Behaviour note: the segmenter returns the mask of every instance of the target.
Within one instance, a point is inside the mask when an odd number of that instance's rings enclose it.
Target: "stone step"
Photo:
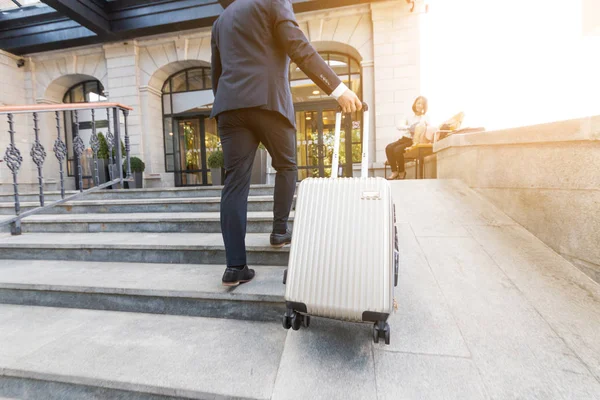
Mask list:
[[[164,400],[169,399],[270,399],[273,392],[287,334],[281,323],[233,320],[197,317],[9,305],[0,305],[0,324],[11,329],[0,329],[0,397],[73,400],[92,399]]]
[[[58,214],[121,213],[185,212],[218,212],[220,209],[220,197],[199,197],[197,198],[177,198],[155,199],[135,199],[113,200],[76,200],[50,208],[43,213],[47,214]],[[273,196],[251,196],[248,201],[248,211],[273,211]],[[0,203],[0,215],[14,215],[14,205],[11,203]],[[39,207],[39,203],[26,202],[21,204],[21,212]]]
[[[73,308],[132,312],[280,322],[285,310],[283,276],[284,267],[255,266],[256,276],[252,282],[232,288],[224,287],[221,283],[224,265],[167,264],[58,261],[36,260],[0,260],[0,303],[7,304]]]
[[[222,235],[218,233],[141,233],[137,234],[115,232],[111,233],[29,233],[12,237],[9,233],[0,233],[0,259],[16,259],[89,261],[143,263],[200,264],[224,264],[226,260]],[[288,265],[289,247],[275,248],[270,246],[268,233],[248,233],[246,237],[247,260],[249,265],[260,265],[279,266]]]
[[[159,188],[129,189],[106,189],[84,195],[87,200],[149,199],[160,198],[185,198],[208,197],[217,197],[221,196],[222,186],[204,186],[200,187],[181,187]],[[274,185],[251,185],[250,190],[250,196],[273,196]],[[39,192],[27,193],[20,194],[20,201],[25,202],[39,202]],[[55,191],[45,192],[45,201],[51,201],[61,200],[60,192]],[[0,203],[5,202],[11,203],[15,201],[13,193],[2,193],[0,196]],[[66,196],[78,193],[77,191],[67,191]]]
[[[23,233],[40,232],[60,232],[69,233],[82,232],[86,233],[101,232],[156,232],[221,233],[219,212],[211,213],[168,213],[90,214],[38,215],[28,217],[22,220],[22,229]],[[249,212],[248,216],[247,233],[270,233],[272,230],[273,212]],[[293,227],[293,212],[290,216],[290,227]]]

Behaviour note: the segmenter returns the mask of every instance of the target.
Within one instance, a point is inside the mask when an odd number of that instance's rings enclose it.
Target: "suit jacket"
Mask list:
[[[290,57],[305,74],[329,96],[342,82],[312,46],[298,26],[293,10],[291,0],[236,0],[226,8],[213,25],[211,42],[212,54],[212,83],[215,96],[211,116],[215,117],[225,111],[246,108],[256,107],[279,112],[295,127],[295,115],[288,77]]]

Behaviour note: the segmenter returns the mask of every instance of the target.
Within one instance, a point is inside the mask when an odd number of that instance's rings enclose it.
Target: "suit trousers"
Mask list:
[[[247,265],[245,240],[247,219],[247,208],[253,162],[259,143],[263,143],[272,158],[272,165],[276,172],[274,195],[274,208],[273,233],[285,233],[296,187],[297,175],[296,152],[296,131],[287,118],[277,112],[258,108],[248,108],[229,111],[219,114],[217,118],[224,158],[225,180],[222,192],[220,213],[222,233],[226,252],[227,267]]]

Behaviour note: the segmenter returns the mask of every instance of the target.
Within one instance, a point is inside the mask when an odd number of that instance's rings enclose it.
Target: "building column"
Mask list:
[[[142,86],[140,89],[141,112],[144,117],[142,119],[142,131],[144,132],[143,145],[144,162],[146,167],[144,183],[146,187],[171,187],[175,186],[174,172],[165,172],[164,126],[163,122],[162,93],[161,91],[151,86]]]
[[[374,121],[376,129],[375,149],[376,149],[375,161],[378,165],[382,166],[386,159],[385,148],[389,143],[398,139],[399,133],[396,128],[400,119],[409,117],[413,114],[412,105],[415,98],[420,95],[420,14],[410,12],[410,6],[404,1],[391,1],[385,2],[371,3],[373,27],[374,55],[375,110]]]
[[[19,67],[18,62],[21,58],[1,50],[0,51],[0,94],[0,106],[7,105],[21,105],[26,104],[25,66]],[[29,115],[22,114],[13,116],[15,136],[15,146],[20,152],[23,160],[17,176],[20,192],[32,191],[37,181],[37,168],[29,155],[33,141],[33,135],[29,128],[30,124]],[[0,165],[0,192],[13,193],[13,180],[11,171],[3,161]],[[8,119],[5,114],[0,120],[0,158],[3,158],[10,142]]]
[[[133,108],[128,117],[128,132],[130,139],[130,152],[131,156],[136,156],[146,163],[143,145],[142,114],[139,87],[138,44],[134,41],[127,43],[110,44],[104,46],[105,55],[107,66],[107,86],[105,89],[107,93],[108,101],[120,103]],[[124,135],[124,128],[121,131],[121,137],[125,144]],[[111,114],[111,123],[113,123],[112,118]]]

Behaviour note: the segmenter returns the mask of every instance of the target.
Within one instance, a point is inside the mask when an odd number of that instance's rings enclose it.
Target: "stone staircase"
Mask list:
[[[145,400],[186,399],[265,399],[280,400],[335,399],[377,400],[386,399],[508,399],[600,399],[600,286],[464,183],[451,180],[407,180],[390,183],[397,213],[400,253],[399,284],[394,293],[399,309],[390,316],[391,345],[373,343],[371,325],[312,318],[309,329],[284,330],[281,323],[284,289],[282,278],[290,248],[274,249],[268,245],[273,187],[252,187],[248,239],[250,262],[258,274],[252,283],[229,289],[220,286],[224,257],[218,222],[218,188],[186,189],[109,190],[57,208],[50,214],[26,218],[21,237],[0,231],[0,399],[86,400],[91,399]],[[11,214],[11,197],[0,195],[0,219]],[[34,195],[22,201],[36,203]]]
[[[82,200],[55,207],[45,214],[31,216],[22,221],[22,236],[10,236],[7,226],[0,235],[0,304],[20,306],[23,312],[37,314],[42,310],[60,315],[60,308],[68,309],[70,313],[87,309],[92,319],[116,318],[127,321],[150,318],[150,325],[167,327],[173,322],[169,316],[186,316],[177,323],[200,329],[199,337],[212,332],[206,326],[217,326],[236,335],[251,329],[247,324],[262,323],[267,332],[274,332],[281,342],[286,332],[281,325],[281,318],[285,310],[282,279],[290,248],[273,248],[268,244],[272,224],[273,186],[252,186],[250,195],[247,242],[248,261],[257,271],[257,277],[252,285],[244,285],[231,289],[221,286],[220,281],[224,268],[225,255],[219,220],[220,187],[125,190],[108,190],[90,194]],[[4,395],[1,382],[14,390],[10,393],[18,398],[32,390],[50,390],[49,395],[55,395],[48,384],[62,382],[56,393],[71,393],[66,398],[86,398],[102,388],[108,397],[147,398],[157,395],[180,395],[180,388],[170,388],[168,384],[140,388],[138,376],[118,384],[92,371],[85,371],[86,385],[82,385],[79,373],[48,379],[48,370],[43,374],[31,369],[18,368],[0,378],[0,399]],[[211,390],[205,390],[209,380],[199,383],[182,397],[199,398],[211,397],[219,393],[244,398],[262,398],[244,395],[245,391],[232,393],[227,385]],[[0,219],[13,213],[12,196],[0,195]],[[37,196],[33,195],[22,196],[22,210],[36,207]],[[223,362],[236,363],[236,353],[221,355]],[[50,200],[59,199],[57,193],[46,196]],[[215,347],[219,339],[205,339]],[[58,367],[53,373],[65,374]],[[244,342],[240,340],[238,346],[243,348]],[[118,348],[117,342],[109,344]]]

